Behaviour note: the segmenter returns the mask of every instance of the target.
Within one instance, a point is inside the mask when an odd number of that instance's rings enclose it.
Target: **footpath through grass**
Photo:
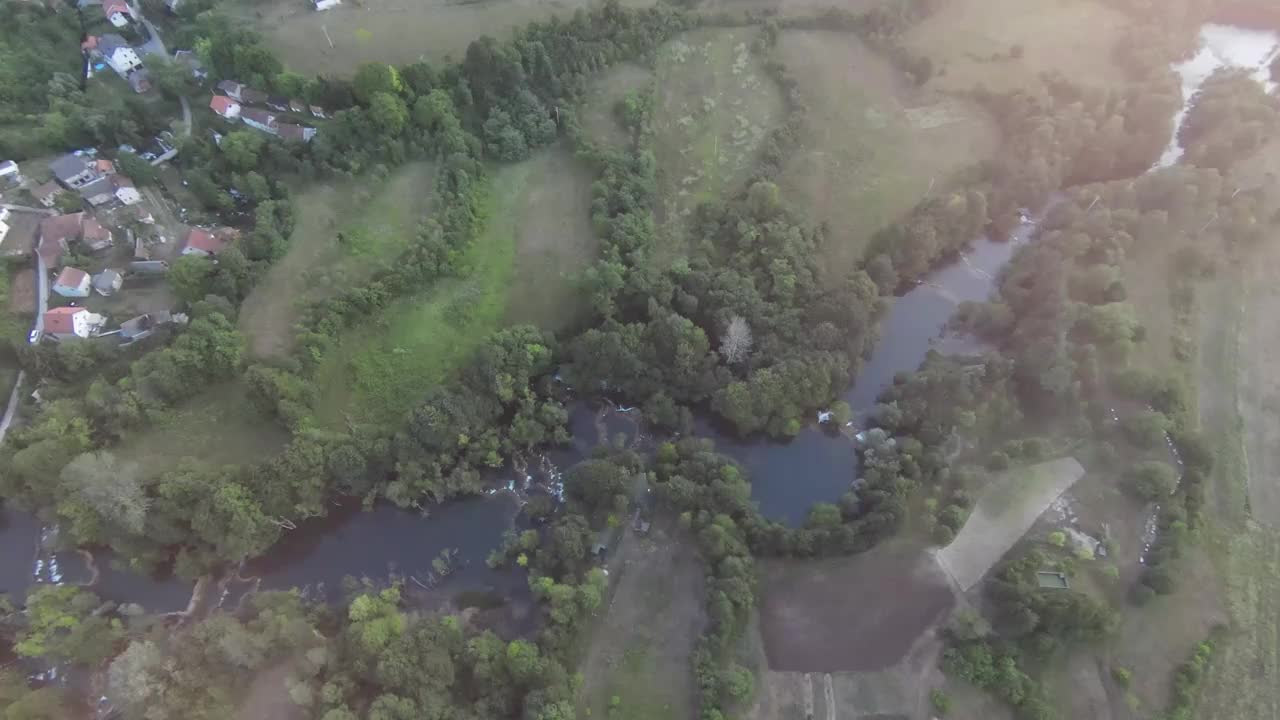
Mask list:
[[[349,422],[394,426],[437,383],[461,364],[487,335],[502,325],[514,269],[519,199],[531,174],[529,162],[495,168],[485,211],[488,218],[485,231],[467,252],[463,277],[443,280],[418,293],[395,302],[379,315],[347,331],[321,365],[315,378],[318,390],[317,417],[322,425],[341,429]]]

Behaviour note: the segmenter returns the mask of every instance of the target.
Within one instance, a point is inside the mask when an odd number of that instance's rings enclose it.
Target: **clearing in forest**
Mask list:
[[[872,234],[901,218],[932,189],[940,193],[959,170],[988,158],[995,151],[998,135],[993,119],[973,104],[920,90],[884,57],[870,49],[854,33],[822,31],[787,31],[780,35],[776,56],[796,81],[798,93],[806,109],[799,147],[784,167],[780,182],[784,196],[814,224],[826,223],[829,230],[824,248],[825,270],[840,277],[860,259]]]
[[[315,378],[320,395],[316,412],[322,426],[344,428],[349,421],[387,426],[400,422],[431,388],[467,360],[473,350],[504,322],[515,277],[515,260],[525,195],[532,184],[547,180],[534,172],[547,161],[541,157],[529,161],[492,168],[490,194],[484,211],[487,218],[486,228],[465,253],[463,277],[443,279],[426,287],[423,292],[395,301],[379,314],[348,329],[323,359]]]
[[[316,12],[310,3],[291,0],[244,1],[237,3],[235,11],[264,35],[267,46],[274,50],[288,68],[312,74],[350,77],[359,65],[375,61],[401,65],[424,59],[439,65],[447,58],[462,59],[469,43],[485,35],[508,40],[514,30],[535,21],[548,20],[554,16],[567,20],[575,11],[595,5],[597,0],[481,0],[473,2],[451,2],[447,0],[349,0],[326,11]],[[638,6],[652,5],[649,0],[625,0],[624,4]]]
[[[242,465],[270,457],[280,452],[289,440],[289,433],[274,420],[259,413],[247,396],[247,388],[238,380],[213,386],[184,404],[167,412],[160,420],[140,431],[127,434],[112,452],[122,460],[138,463],[143,478],[153,478],[177,466],[182,459],[191,458],[214,465]]]
[[[755,28],[702,30],[685,34],[660,48],[656,65],[657,94],[653,115],[654,149],[657,162],[659,197],[658,219],[673,229],[701,203],[723,199],[740,189],[752,171],[767,134],[783,121],[784,105],[777,83],[764,69],[764,59],[750,48],[759,33]]]
[[[981,85],[998,92],[1018,88],[1039,87],[1041,73],[1054,71],[1096,85],[1125,82],[1126,74],[1116,65],[1114,50],[1127,32],[1131,18],[1097,0],[955,0],[942,4],[938,11],[905,34],[904,43],[909,50],[932,59],[935,71],[931,86],[942,90],[965,92]]]
[[[605,147],[623,149],[631,137],[621,122],[616,112],[618,106],[630,93],[642,90],[653,80],[653,73],[648,69],[633,63],[622,63],[594,76],[589,85],[577,118],[588,139]]]
[[[1059,497],[1084,475],[1084,468],[1073,458],[1068,457],[1010,470],[991,482],[983,491],[970,517],[952,543],[936,553],[939,564],[961,591],[967,591],[979,582],[987,572],[1033,525],[1038,517]]]
[[[947,578],[927,551],[906,539],[887,542],[867,552],[852,556],[811,561],[783,560],[761,562],[761,629],[769,668],[776,671],[828,672],[845,671],[877,672],[901,662],[922,635],[950,610],[956,600]]]
[[[435,167],[431,162],[415,162],[402,167],[382,183],[367,178],[313,184],[295,196],[295,226],[286,255],[272,266],[243,303],[239,323],[240,330],[247,337],[251,357],[280,357],[290,350],[301,304],[330,296],[359,285],[396,260],[408,248],[432,204]]]
[[[507,324],[528,323],[552,330],[561,330],[589,311],[577,290],[577,274],[595,260],[599,245],[591,220],[591,187],[593,176],[589,165],[576,159],[564,144],[537,154],[529,162],[529,176],[537,179],[526,184],[514,202],[516,237],[516,270],[509,292],[506,317]]]
[[[627,530],[615,554],[607,562],[612,584],[607,607],[599,612],[581,668],[584,677],[579,717],[645,720],[652,718],[694,718],[695,689],[692,656],[703,625],[703,567],[688,538],[684,538],[673,522],[655,522],[647,536]],[[618,698],[616,709],[610,710],[611,700]]]

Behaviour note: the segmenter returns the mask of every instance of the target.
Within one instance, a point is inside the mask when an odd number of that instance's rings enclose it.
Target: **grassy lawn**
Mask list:
[[[944,4],[938,12],[907,33],[904,39],[908,48],[933,59],[937,71],[931,85],[939,89],[964,92],[981,84],[996,91],[1039,85],[1039,73],[1057,70],[1071,78],[1094,85],[1122,84],[1126,77],[1113,60],[1113,50],[1124,35],[1130,22],[1126,15],[1095,0],[956,0]],[[1022,58],[1009,57],[1014,45],[1022,47]]]
[[[371,185],[369,179],[314,184],[296,195],[297,221],[287,254],[271,268],[245,301],[240,315],[240,330],[248,337],[251,355],[259,357],[284,355],[290,347],[301,301],[321,298],[345,287],[360,284],[400,256],[413,239],[417,227],[432,205],[435,168],[431,163],[417,161],[401,168],[383,183]]]
[[[592,174],[589,167],[575,158],[564,145],[540,153],[529,161],[529,175],[537,181],[524,183],[513,206],[516,217],[516,272],[512,278],[505,319],[510,324],[528,323],[552,330],[558,330],[568,326],[587,309],[575,286],[575,274],[596,259],[599,244],[590,220]]]
[[[702,567],[686,540],[673,535],[675,523],[655,523],[650,536],[639,536],[627,531],[615,555],[609,560],[612,587],[608,608],[595,624],[581,669],[584,679],[580,699],[579,717],[624,720],[649,720],[653,718],[694,718],[694,685],[691,656],[703,619]]]
[[[122,459],[138,463],[144,477],[154,477],[175,466],[184,458],[193,458],[213,464],[246,464],[272,456],[279,452],[289,440],[289,433],[271,419],[257,413],[246,394],[246,389],[238,380],[211,387],[182,406],[172,410],[164,420],[140,432],[129,434],[113,452]]]
[[[533,162],[500,167],[494,171],[487,209],[487,229],[468,251],[465,278],[443,280],[421,294],[402,299],[375,318],[349,330],[336,348],[327,355],[316,376],[321,393],[317,413],[322,425],[344,427],[346,420],[386,425],[397,423],[423,396],[429,388],[461,364],[488,334],[502,325],[514,273],[521,199],[532,176]]]
[[[592,6],[595,0],[488,0],[456,3],[445,0],[353,0],[323,12],[315,12],[309,4],[283,0],[254,1],[240,0],[229,9],[253,24],[289,68],[308,74],[350,76],[361,63],[377,61],[400,65],[426,59],[436,64],[448,57],[461,59],[468,44],[485,34],[506,41],[514,29],[556,16],[566,20],[575,10]],[[627,0],[624,5],[651,6],[652,0]]]
[[[688,33],[662,47],[656,65],[657,95],[653,119],[655,156],[657,161],[660,200],[659,219],[673,229],[700,203],[720,199],[739,189],[755,163],[761,144],[767,133],[782,121],[784,108],[781,93],[775,82],[765,73],[762,60],[748,49],[758,32],[754,28],[727,30],[705,30]]]
[[[930,191],[942,191],[957,171],[981,161],[995,152],[998,134],[991,118],[971,104],[917,88],[891,64],[851,33],[791,30],[781,35],[776,55],[794,77],[807,110],[801,144],[784,169],[780,182],[784,197],[815,223],[827,223],[824,267],[834,276],[842,276],[862,255],[873,233],[899,219]]]
[[[631,137],[616,116],[615,108],[629,93],[641,90],[653,80],[653,73],[647,68],[631,63],[622,63],[592,77],[577,118],[586,134],[593,141],[607,147],[620,148],[626,145]]]

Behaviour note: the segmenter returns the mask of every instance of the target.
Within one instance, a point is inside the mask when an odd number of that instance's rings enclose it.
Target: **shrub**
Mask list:
[[[1112,676],[1117,685],[1122,688],[1127,688],[1131,685],[1132,673],[1128,668],[1120,666],[1112,667]]]
[[[949,712],[953,703],[950,698],[943,690],[936,688],[930,691],[930,700],[933,707],[938,716],[946,716]]]

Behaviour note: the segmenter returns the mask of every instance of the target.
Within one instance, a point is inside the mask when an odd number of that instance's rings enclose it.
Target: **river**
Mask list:
[[[491,495],[452,502],[433,508],[429,516],[380,504],[366,513],[351,499],[337,504],[328,517],[305,522],[279,542],[266,557],[251,561],[240,571],[246,585],[276,590],[298,586],[329,600],[339,595],[344,576],[384,580],[391,574],[424,585],[433,585],[440,593],[473,590],[517,591],[524,583],[521,572],[489,570],[483,561],[505,530],[515,527],[520,500],[537,485],[555,494],[559,470],[586,456],[592,446],[619,433],[635,435],[635,427],[622,412],[597,413],[577,402],[571,408],[572,447],[540,455],[528,473],[509,468],[489,478],[497,489]],[[855,409],[855,424],[864,426],[878,396],[891,384],[896,373],[916,370],[931,348],[944,352],[972,351],[980,347],[969,339],[942,334],[959,302],[987,300],[993,289],[994,279],[1018,246],[1034,238],[1038,219],[1027,218],[1006,243],[978,237],[958,260],[929,274],[915,288],[895,300],[881,323],[881,338],[843,398]],[[740,440],[700,418],[696,433],[715,439],[719,448],[742,463],[752,478],[752,494],[767,518],[798,525],[814,502],[838,500],[857,474],[857,457],[851,440],[832,429],[813,422],[790,441]],[[30,515],[6,509],[0,511],[0,591],[19,595],[34,582],[84,582],[90,574],[80,553],[52,553],[51,531]],[[1175,117],[1175,131],[1169,147],[1153,170],[1175,164],[1183,152],[1176,139],[1194,91],[1218,68],[1232,66],[1256,71],[1259,81],[1270,82],[1263,69],[1279,52],[1277,34],[1211,24],[1202,28],[1198,53],[1172,67],[1183,80],[1184,105]],[[98,559],[99,578],[93,589],[110,601],[137,603],[156,613],[185,609],[193,584],[173,578],[154,578],[114,568],[106,555]],[[440,578],[431,561],[443,550],[456,549],[447,578]]]

